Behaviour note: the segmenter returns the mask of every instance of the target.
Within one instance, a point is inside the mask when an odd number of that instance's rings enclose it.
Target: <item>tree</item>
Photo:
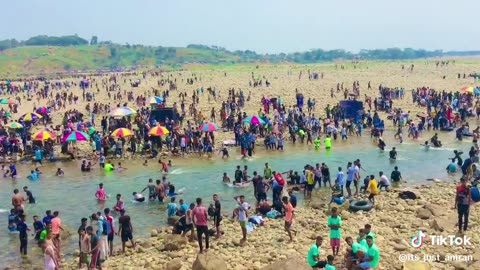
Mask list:
[[[98,37],[96,36],[92,36],[90,43],[90,45],[97,45],[98,43]]]

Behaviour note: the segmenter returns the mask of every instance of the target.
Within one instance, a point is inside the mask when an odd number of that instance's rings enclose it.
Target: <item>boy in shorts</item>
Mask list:
[[[338,208],[334,207],[331,210],[331,216],[328,217],[327,225],[330,229],[330,244],[334,256],[337,256],[339,252],[341,235],[341,230],[340,230],[342,223],[341,218],[337,213],[337,209]]]

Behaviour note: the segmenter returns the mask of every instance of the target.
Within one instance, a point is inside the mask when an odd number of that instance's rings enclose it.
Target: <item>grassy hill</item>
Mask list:
[[[233,63],[240,60],[240,57],[225,51],[217,51],[209,49],[191,48],[165,48],[159,47],[125,46],[84,45],[80,46],[69,46],[65,47],[55,46],[27,46],[14,48],[0,51],[0,77],[9,77],[33,74],[64,72],[105,69],[114,69],[136,67],[150,67],[162,65],[176,65],[188,63]]]

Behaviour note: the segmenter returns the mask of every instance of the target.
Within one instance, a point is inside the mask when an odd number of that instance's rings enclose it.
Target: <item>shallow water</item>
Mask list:
[[[236,205],[232,198],[237,195],[245,194],[248,202],[253,203],[253,187],[240,188],[230,187],[221,183],[221,175],[226,171],[232,179],[236,165],[248,165],[250,175],[255,169],[262,175],[264,163],[268,162],[273,169],[282,172],[291,169],[301,172],[303,165],[325,162],[329,166],[333,180],[340,165],[345,170],[347,162],[359,158],[366,172],[361,173],[363,177],[367,174],[378,176],[378,171],[383,171],[389,176],[394,166],[399,166],[404,179],[412,183],[422,182],[429,178],[452,179],[446,174],[445,170],[454,149],[461,149],[466,153],[462,156],[466,158],[471,142],[449,142],[444,148],[425,150],[420,146],[420,142],[408,142],[401,144],[387,145],[387,150],[383,153],[371,143],[370,138],[366,136],[359,139],[355,138],[345,142],[335,142],[333,150],[327,151],[323,149],[315,151],[312,146],[299,145],[287,145],[288,152],[274,152],[270,156],[268,152],[260,151],[254,158],[247,160],[240,160],[238,153],[232,150],[230,160],[201,160],[183,159],[173,160],[174,164],[168,177],[175,185],[177,190],[183,190],[184,194],[176,199],[182,198],[188,203],[194,201],[196,197],[202,197],[207,205],[212,201],[211,197],[213,193],[219,194],[225,211],[230,211]],[[166,223],[166,207],[156,202],[134,203],[130,202],[131,192],[143,190],[149,178],[160,179],[162,175],[156,162],[152,159],[147,168],[137,162],[122,161],[123,165],[130,168],[126,171],[117,173],[98,170],[88,173],[80,173],[78,163],[48,164],[41,168],[43,174],[39,181],[33,182],[24,178],[33,165],[19,166],[22,177],[15,181],[4,179],[0,181],[0,212],[6,225],[12,191],[15,188],[21,189],[25,184],[29,186],[37,200],[36,205],[26,205],[28,223],[32,225],[32,216],[36,214],[42,218],[46,209],[59,210],[63,223],[75,232],[82,217],[87,217],[105,206],[110,208],[115,202],[114,195],[120,193],[124,195],[127,211],[132,218],[136,238],[147,236],[152,228],[156,228]],[[0,232],[0,266],[19,262],[18,250],[19,244],[18,235],[8,235],[6,228]],[[99,182],[105,183],[106,193],[112,196],[104,205],[99,204],[93,197]],[[77,236],[75,235],[66,245],[65,255],[71,254],[77,247]],[[398,160],[393,162],[388,159],[388,152],[393,145],[398,150]],[[54,171],[60,166],[64,168],[66,177],[54,177]],[[34,244],[31,240],[29,244],[32,253]],[[115,244],[120,243],[117,237]]]

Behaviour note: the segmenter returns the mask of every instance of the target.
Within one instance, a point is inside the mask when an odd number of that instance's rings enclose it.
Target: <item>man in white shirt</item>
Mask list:
[[[247,224],[247,220],[249,205],[246,201],[245,203],[245,197],[242,195],[237,198],[237,202],[239,206],[237,209],[238,209],[238,218],[242,232],[242,236],[241,243],[243,243],[247,241],[247,227],[246,229]]]
[[[386,175],[385,176],[381,170],[379,173],[380,178],[379,181],[378,189],[381,190],[382,187],[385,187],[385,189],[387,192],[390,188],[390,182]]]

